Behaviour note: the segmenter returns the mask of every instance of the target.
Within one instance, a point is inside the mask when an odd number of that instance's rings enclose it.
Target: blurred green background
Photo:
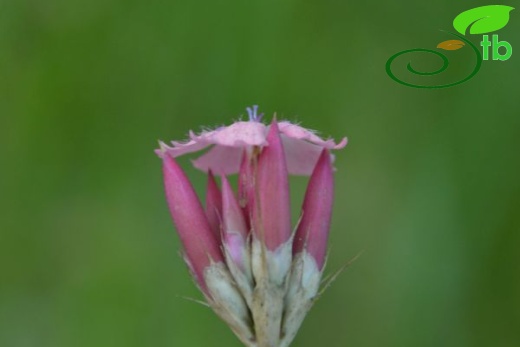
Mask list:
[[[335,283],[310,312],[293,346],[394,346],[398,347],[479,346],[511,347],[520,345],[520,164],[520,100],[518,96],[520,69],[520,13],[511,12],[511,21],[498,35],[513,46],[513,57],[505,62],[485,61],[479,73],[465,84],[442,90],[420,90],[396,84],[385,74],[385,60],[398,51],[418,47],[431,48],[450,37],[437,29],[452,30],[451,20],[463,10],[490,3],[482,1],[391,2],[341,1],[244,1],[0,0],[0,347],[241,346],[231,332],[211,311],[179,296],[199,297],[178,254],[179,243],[167,210],[162,189],[160,162],[153,153],[158,140],[184,139],[188,131],[229,123],[245,112],[245,107],[257,103],[268,119],[274,113],[336,138],[349,136],[349,146],[337,154],[337,188],[328,271],[336,269],[363,249],[365,253]],[[299,177],[293,185],[293,210],[298,211],[305,181]],[[205,176],[188,168],[197,190],[203,193]],[[472,70],[471,59],[457,65],[454,74]],[[418,60],[425,68],[439,62],[425,57]]]

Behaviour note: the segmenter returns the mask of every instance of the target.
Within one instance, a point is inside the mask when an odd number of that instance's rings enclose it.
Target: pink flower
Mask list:
[[[334,183],[331,150],[346,146],[346,138],[336,145],[333,140],[322,140],[313,132],[288,122],[277,122],[274,118],[270,126],[263,125],[255,107],[249,110],[250,122],[236,122],[231,126],[190,136],[191,140],[185,143],[172,142],[173,148],[162,144],[157,153],[163,160],[164,183],[168,205],[183,246],[185,260],[196,282],[212,308],[227,323],[246,346],[288,346],[296,334],[318,291],[325,260],[332,208]],[[201,205],[188,179],[174,159],[179,155],[204,149],[210,145],[214,147],[193,162],[195,166],[209,173],[205,209]],[[302,215],[295,233],[291,224],[288,173],[311,175],[302,208]],[[225,175],[238,172],[238,197]],[[221,175],[222,192],[219,188],[212,172]]]
[[[260,122],[262,115],[257,115],[257,105],[247,109],[249,114],[250,121],[238,121],[229,126],[221,127],[211,131],[204,131],[198,135],[190,131],[190,139],[185,142],[171,141],[172,147],[161,142],[157,153],[162,156],[164,152],[175,158],[188,153],[197,152],[208,147],[213,146],[208,152],[193,161],[195,167],[205,172],[210,170],[219,175],[227,175],[237,173],[240,167],[241,159],[245,149],[250,150],[254,146],[262,147],[270,145],[267,139],[269,127]],[[280,121],[278,126],[287,162],[287,167],[289,174],[300,175],[310,175],[320,155],[323,148],[331,150],[344,148],[348,142],[345,137],[337,144],[331,139],[324,140],[316,135],[315,131],[307,129],[287,121]]]

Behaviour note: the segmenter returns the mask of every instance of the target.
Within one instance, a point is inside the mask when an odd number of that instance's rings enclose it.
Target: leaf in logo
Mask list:
[[[503,5],[488,5],[471,9],[461,13],[453,20],[453,25],[456,30],[463,35],[465,35],[467,29],[470,29],[469,34],[484,34],[498,30],[506,26],[509,20],[509,12],[515,8]]]
[[[466,44],[462,41],[458,40],[446,40],[448,41],[444,41],[438,44],[437,47],[438,48],[445,50],[457,50],[463,47]]]

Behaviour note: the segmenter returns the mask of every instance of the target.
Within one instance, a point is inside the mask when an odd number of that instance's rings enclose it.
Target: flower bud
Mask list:
[[[180,167],[171,156],[163,155],[163,167],[165,191],[171,215],[175,224],[182,243],[185,260],[196,282],[204,294],[209,304],[214,310],[233,330],[240,339],[248,346],[254,339],[248,307],[233,280],[224,261],[220,247],[220,243],[210,226],[202,207],[191,184]]]
[[[284,152],[276,119],[271,124],[267,138],[268,146],[264,147],[259,157],[256,176],[255,207],[253,211],[253,230],[257,238],[266,246],[268,250],[274,251],[289,240],[291,233],[290,203],[289,192],[288,174]]]
[[[204,270],[213,262],[219,262],[223,261],[222,253],[219,247],[219,242],[212,231],[201,205],[191,184],[183,172],[174,159],[166,155],[163,158],[163,171],[166,196],[171,215],[176,227],[183,246],[185,258],[194,276],[196,281],[203,291],[207,294],[207,288],[204,279]]]
[[[253,283],[252,272],[251,268],[250,235],[246,225],[245,218],[227,178],[223,175],[222,180],[222,194],[223,228],[222,236],[226,259],[228,266],[238,285],[245,297],[246,301],[251,302],[252,297]]]
[[[332,166],[329,152],[325,148],[321,154],[309,181],[302,208],[302,217],[297,229],[294,241],[293,250],[294,255],[304,251],[308,252],[316,263],[319,270],[323,268],[326,254],[328,237],[332,212],[334,180]]]
[[[295,336],[308,311],[311,307],[318,292],[327,249],[327,241],[329,232],[332,210],[334,181],[333,170],[328,150],[323,149],[309,181],[302,209],[302,216],[296,232],[293,248],[293,262],[285,304],[286,309],[283,322],[283,345],[287,345]]]

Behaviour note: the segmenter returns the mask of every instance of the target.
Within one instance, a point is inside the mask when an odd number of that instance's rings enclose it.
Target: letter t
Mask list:
[[[491,41],[489,41],[488,35],[483,35],[483,39],[480,44],[483,48],[483,60],[488,60],[489,58],[489,48],[491,45]]]

